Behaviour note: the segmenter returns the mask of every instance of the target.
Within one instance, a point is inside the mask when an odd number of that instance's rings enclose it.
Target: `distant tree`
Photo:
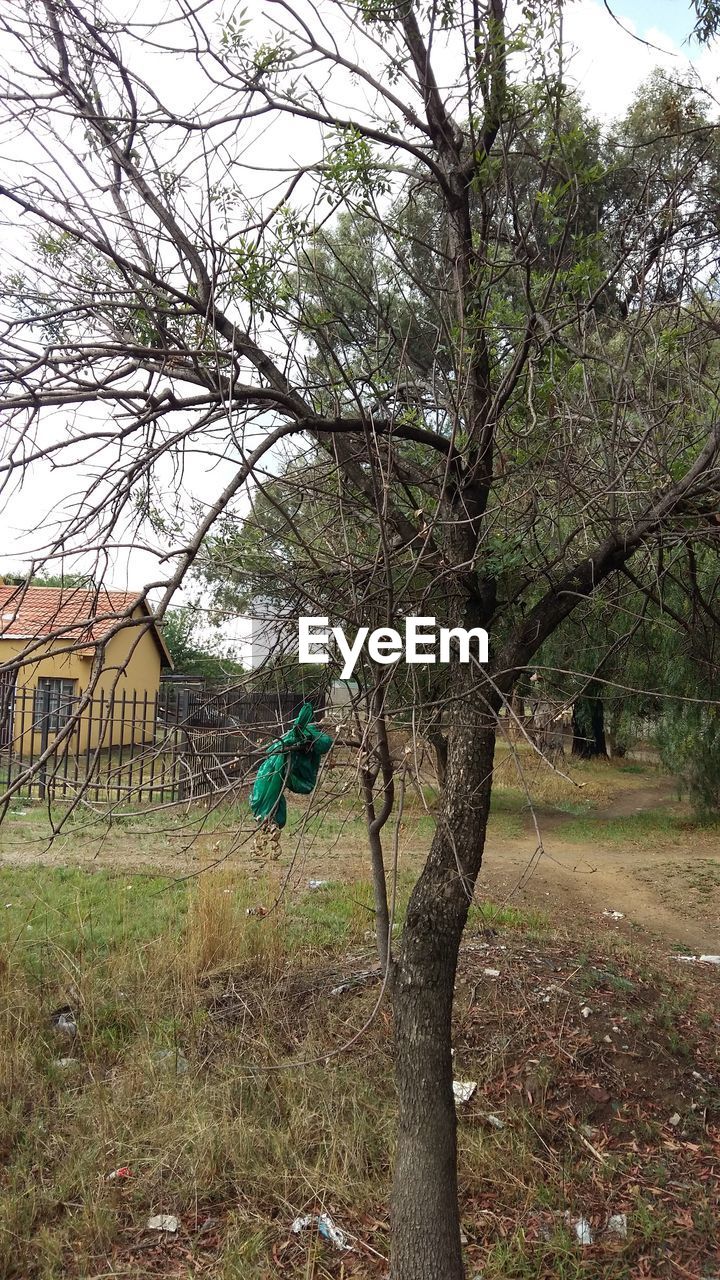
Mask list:
[[[219,641],[214,642],[201,634],[196,614],[192,606],[167,610],[162,623],[162,634],[172,658],[176,675],[200,676],[211,681],[229,680],[245,674],[245,667],[230,653],[223,652]]]
[[[703,819],[720,817],[720,707],[717,702],[720,679],[720,569],[715,548],[694,548],[690,543],[676,555],[660,581],[661,598],[655,613],[658,624],[655,649],[657,667],[665,673],[662,688],[666,696],[658,700],[656,738],[663,763],[684,783],[695,811]]]
[[[21,586],[34,586],[73,589],[77,588],[84,589],[90,589],[95,585],[92,575],[73,573],[61,575],[39,574],[28,576],[11,573],[0,572],[0,577],[6,585]]]

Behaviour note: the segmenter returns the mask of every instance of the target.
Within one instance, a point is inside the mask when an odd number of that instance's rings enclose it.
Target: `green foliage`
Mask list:
[[[592,736],[594,700],[601,698],[606,732],[613,751],[621,754],[649,733],[658,746],[663,764],[684,783],[697,814],[704,819],[720,813],[720,708],[716,705],[720,659],[720,636],[713,605],[720,592],[720,575],[712,549],[700,547],[696,553],[680,545],[664,560],[661,570],[650,556],[632,565],[635,583],[625,578],[611,579],[591,601],[579,607],[544,645],[537,658],[542,680],[536,691],[575,704],[576,729],[582,736]],[[587,675],[594,672],[598,679],[588,683]]]
[[[338,141],[324,162],[322,169],[324,184],[330,198],[343,203],[352,198],[362,206],[372,205],[378,196],[386,195],[390,189],[390,183],[385,169],[378,161],[368,140],[356,128],[348,127],[340,131]]]
[[[77,239],[67,232],[52,233],[45,231],[38,234],[35,238],[36,248],[41,256],[48,264],[57,266],[64,261],[77,250]]]
[[[250,20],[245,7],[238,6],[227,18],[221,34],[221,47],[228,52],[235,52],[244,48],[247,40],[246,33],[250,24]]]
[[[397,6],[395,0],[359,0],[358,9],[364,21],[369,24],[376,24],[380,25],[393,23],[397,15]]]
[[[173,660],[176,674],[199,676],[212,680],[218,680],[242,674],[244,669],[234,656],[221,650],[218,644],[201,635],[195,605],[168,610],[162,625],[163,637]]]
[[[694,7],[697,15],[697,19],[693,33],[701,43],[708,44],[715,38],[720,30],[720,3],[716,0],[694,0]]]
[[[720,577],[716,554],[711,547],[700,547],[696,553],[690,549],[678,553],[668,572],[667,602],[676,614],[686,617],[686,627],[681,631],[666,628],[658,635],[657,666],[663,673],[663,686],[667,696],[661,702],[656,741],[664,764],[684,781],[696,812],[703,820],[720,814],[720,708],[717,704],[720,660],[720,636],[714,604],[719,597]]]
[[[6,586],[35,586],[71,589],[75,588],[92,589],[95,585],[91,575],[79,573],[71,573],[58,575],[44,574],[28,577],[11,573],[1,572],[0,577]]]
[[[232,250],[233,268],[230,274],[230,287],[236,296],[258,308],[260,318],[264,316],[263,304],[267,304],[274,295],[276,282],[272,262],[267,259],[262,248],[255,244],[248,242]]]
[[[666,708],[661,718],[657,733],[657,740],[663,761],[670,770],[684,780],[696,811],[702,819],[715,818],[720,812],[720,710],[717,706],[692,703],[683,703]]]

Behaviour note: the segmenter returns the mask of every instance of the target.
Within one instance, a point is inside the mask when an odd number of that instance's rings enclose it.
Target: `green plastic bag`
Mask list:
[[[287,807],[284,793],[286,789],[298,794],[310,794],[315,787],[321,760],[333,744],[333,738],[312,724],[313,705],[305,702],[289,731],[269,746],[265,757],[258,770],[250,799],[251,810],[258,821],[272,820],[278,827],[284,827],[287,817]]]

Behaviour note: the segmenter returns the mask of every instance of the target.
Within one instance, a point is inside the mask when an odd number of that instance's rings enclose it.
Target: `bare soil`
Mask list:
[[[682,948],[701,953],[720,953],[720,837],[716,829],[701,830],[687,823],[687,830],[650,834],[639,840],[603,840],[603,826],[619,819],[661,812],[685,818],[687,808],[678,800],[676,783],[671,778],[657,777],[652,780],[619,774],[616,779],[611,802],[591,814],[598,835],[592,840],[567,842],[562,836],[573,817],[559,812],[536,814],[543,850],[537,854],[537,833],[530,819],[525,840],[488,840],[481,885],[488,897],[546,911],[558,923],[566,913],[593,916],[610,927],[627,933],[638,926]],[[623,913],[622,921],[603,915],[604,911]]]
[[[693,863],[708,862],[720,873],[720,849],[710,856],[687,845],[653,853],[645,849],[611,848],[586,844],[561,844],[549,836],[542,856],[535,860],[532,848],[515,840],[489,844],[479,891],[496,902],[545,911],[556,924],[569,914],[596,918],[601,923],[626,934],[640,927],[683,949],[698,953],[720,953],[720,881],[712,894],[701,896],[679,872],[693,867]],[[604,911],[622,912],[624,918],[618,921],[603,915]]]

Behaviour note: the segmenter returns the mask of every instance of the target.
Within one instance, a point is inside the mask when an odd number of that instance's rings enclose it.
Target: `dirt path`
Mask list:
[[[669,807],[677,801],[677,785],[672,777],[659,777],[653,782],[618,791],[614,796],[611,804],[595,811],[594,816],[600,820],[610,820]]]
[[[543,909],[562,924],[563,915],[580,913],[627,932],[639,927],[669,942],[703,953],[720,953],[720,838],[711,832],[689,832],[687,838],[669,838],[659,831],[655,842],[603,842],[603,827],[618,820],[660,811],[678,813],[677,786],[672,778],[657,775],[650,779],[625,777],[608,802],[592,812],[592,824],[598,829],[595,841],[569,842],[562,835],[574,816],[559,811],[540,813],[539,824],[545,852],[538,858],[533,857],[538,841],[531,820],[527,820],[524,840],[488,840],[481,885],[488,895],[523,907]],[[615,923],[601,914],[605,910],[622,912],[624,919]]]
[[[700,893],[685,882],[682,872],[698,863],[713,865],[720,874],[720,852],[699,858],[690,848],[678,846],[653,854],[645,850],[613,849],[596,845],[563,843],[548,836],[545,851],[538,860],[533,858],[534,842],[508,841],[488,842],[479,891],[500,902],[507,900],[518,906],[546,911],[561,924],[564,915],[579,912],[602,922],[604,910],[621,911],[625,919],[607,924],[627,931],[637,926],[696,952],[720,953],[720,890],[716,883],[713,893]]]

